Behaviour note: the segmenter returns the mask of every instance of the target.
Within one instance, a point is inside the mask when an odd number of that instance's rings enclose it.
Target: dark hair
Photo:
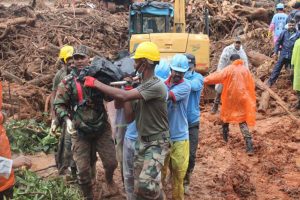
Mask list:
[[[285,9],[283,8],[278,8],[275,10],[279,11],[283,11]]]
[[[291,23],[295,24],[296,23],[294,19],[292,19],[287,23]]]
[[[234,61],[240,59],[240,56],[237,54],[232,54],[230,57],[230,61]]]

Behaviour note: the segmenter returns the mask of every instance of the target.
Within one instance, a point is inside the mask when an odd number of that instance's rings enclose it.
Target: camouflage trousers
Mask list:
[[[60,137],[59,140],[58,148],[55,156],[56,162],[58,168],[59,174],[66,174],[66,171],[70,166],[72,170],[77,168],[74,160],[71,148],[72,144],[71,140],[71,136],[66,130],[65,123],[62,125],[63,129],[63,133]]]
[[[142,141],[139,139],[136,143],[135,147],[134,168],[134,195],[137,196],[133,199],[142,200],[158,200],[163,199],[163,194],[161,180],[161,171],[163,167],[165,159],[169,154],[171,145],[169,139],[164,139],[156,140],[149,142]]]
[[[77,134],[72,135],[72,148],[73,156],[77,166],[78,174],[78,181],[80,185],[85,185],[91,188],[96,175],[95,168],[96,160],[96,152],[97,152],[102,161],[105,172],[105,177],[108,184],[113,183],[113,174],[117,166],[115,147],[111,135],[111,128],[109,124],[107,124],[103,131],[103,133],[99,133],[99,136],[92,138],[87,138],[81,137]]]

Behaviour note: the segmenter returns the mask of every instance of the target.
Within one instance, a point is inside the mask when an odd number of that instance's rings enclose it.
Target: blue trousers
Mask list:
[[[289,58],[285,58],[280,56],[277,62],[274,67],[271,75],[268,81],[268,83],[270,86],[274,84],[275,83],[277,79],[280,74],[282,68],[285,64],[285,68],[288,69],[290,69],[291,63],[291,59]]]

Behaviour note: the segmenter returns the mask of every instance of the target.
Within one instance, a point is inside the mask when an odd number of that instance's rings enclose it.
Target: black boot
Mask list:
[[[227,124],[223,124],[222,127],[223,138],[225,142],[228,142],[229,130],[229,125]]]
[[[254,154],[253,145],[252,138],[245,138],[246,146],[246,153],[250,156],[252,156]]]
[[[83,194],[84,200],[93,200],[94,195],[93,192],[93,188],[91,184],[80,184],[80,188]]]

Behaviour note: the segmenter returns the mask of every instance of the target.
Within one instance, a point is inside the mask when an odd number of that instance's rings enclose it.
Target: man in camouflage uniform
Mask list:
[[[60,124],[53,107],[53,102],[56,95],[56,91],[59,84],[63,79],[66,76],[70,73],[71,69],[74,65],[73,55],[74,49],[72,46],[66,45],[60,49],[59,58],[60,63],[62,67],[57,72],[53,80],[52,95],[51,93],[52,98],[51,109],[51,120],[52,118],[50,133],[54,135],[60,135],[60,140],[58,145],[58,149],[55,156],[56,161],[59,172],[59,174],[66,174],[68,167],[71,167],[72,175],[75,176],[76,174],[76,167],[75,163],[73,159],[71,148],[71,136],[67,133],[65,128],[65,124]],[[61,125],[63,134],[61,136],[57,129]]]
[[[77,166],[78,174],[78,181],[84,196],[84,199],[91,200],[94,198],[93,190],[93,186],[95,182],[95,165],[96,161],[95,157],[95,153],[98,152],[103,164],[107,186],[111,195],[117,192],[117,188],[113,180],[113,174],[117,166],[117,162],[115,156],[115,149],[113,141],[111,137],[111,129],[105,109],[103,101],[103,95],[99,92],[90,88],[83,87],[83,85],[77,78],[81,70],[89,65],[89,59],[87,47],[83,46],[79,46],[75,51],[73,55],[75,66],[69,75],[65,77],[63,81],[59,84],[56,97],[54,103],[56,113],[60,120],[64,120],[67,126],[67,130],[71,135],[73,156]]]
[[[151,42],[142,42],[137,48],[133,57],[135,60],[135,67],[141,76],[141,83],[136,89],[131,86],[126,86],[124,90],[108,86],[89,76],[85,76],[85,86],[97,89],[121,102],[124,102],[124,108],[126,120],[128,122],[136,121],[136,126],[138,133],[138,140],[136,143],[136,148],[134,162],[134,193],[132,199],[145,200],[163,200],[165,197],[164,193],[161,187],[161,171],[163,167],[166,156],[170,153],[170,149],[169,128],[167,114],[167,90],[164,84],[159,78],[154,75],[154,69],[160,59],[160,54],[156,45]]]

